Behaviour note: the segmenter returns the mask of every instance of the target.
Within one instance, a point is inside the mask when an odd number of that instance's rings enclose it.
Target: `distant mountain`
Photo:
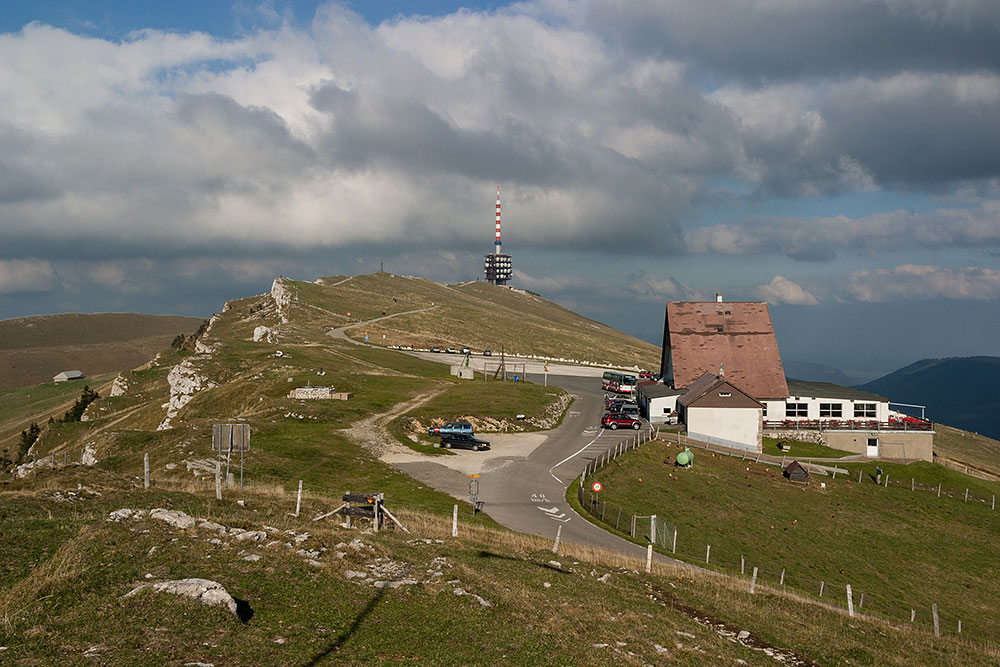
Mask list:
[[[995,438],[1000,438],[1000,385],[996,380],[1000,374],[1000,357],[980,357],[924,359],[859,387],[864,390],[890,397],[893,402],[927,405],[926,416],[934,421]]]
[[[787,378],[796,380],[814,382],[827,382],[841,385],[850,386],[857,382],[857,378],[853,378],[836,368],[829,366],[815,363],[783,360],[783,367]]]
[[[202,318],[178,316],[160,316],[126,313],[102,313],[98,314],[69,314],[47,315],[0,320],[0,389],[20,387],[51,381],[53,376],[64,370],[80,370],[87,376],[135,368],[152,359],[156,353],[169,346],[176,335],[193,333],[202,322]]]

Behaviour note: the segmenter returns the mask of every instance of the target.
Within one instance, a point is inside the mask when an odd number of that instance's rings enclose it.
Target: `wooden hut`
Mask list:
[[[790,481],[806,483],[810,481],[810,474],[797,460],[793,461],[785,468],[783,473]]]

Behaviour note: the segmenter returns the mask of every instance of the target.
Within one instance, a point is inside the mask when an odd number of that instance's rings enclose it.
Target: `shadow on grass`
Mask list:
[[[550,562],[542,563],[534,562],[529,559],[503,555],[481,549],[476,556],[482,558],[494,558],[507,560],[522,563],[529,563],[541,568],[563,573],[570,573],[570,571],[554,565]]]
[[[355,633],[385,594],[386,589],[378,589],[378,593],[369,601],[365,607],[356,617],[350,627],[340,634],[337,638],[305,664],[307,667],[311,667],[318,664],[326,657],[340,649]]]
[[[255,613],[247,601],[239,598],[233,598],[236,603],[236,614],[242,623],[248,623]]]

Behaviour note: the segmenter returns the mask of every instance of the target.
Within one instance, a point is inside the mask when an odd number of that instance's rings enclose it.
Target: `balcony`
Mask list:
[[[933,431],[933,422],[910,417],[899,419],[892,419],[886,422],[864,419],[820,419],[816,420],[800,419],[764,420],[764,428],[774,430],[846,431]]]

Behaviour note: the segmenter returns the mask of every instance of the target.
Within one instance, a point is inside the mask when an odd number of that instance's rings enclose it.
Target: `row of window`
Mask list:
[[[819,418],[844,418],[843,403],[819,403]],[[877,417],[877,403],[853,403],[853,417],[869,419]],[[785,417],[808,417],[808,403],[786,402],[785,407]]]

